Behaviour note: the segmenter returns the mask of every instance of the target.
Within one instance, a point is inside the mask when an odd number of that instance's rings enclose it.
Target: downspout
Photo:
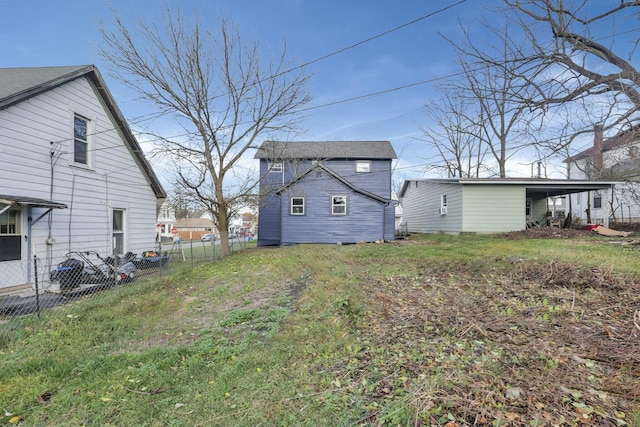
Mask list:
[[[68,235],[68,252],[72,252],[72,246],[71,248],[72,242],[71,243],[72,236],[72,219],[74,199],[75,189],[75,184],[76,176],[77,176],[74,172],[72,176],[71,197],[69,209]]]

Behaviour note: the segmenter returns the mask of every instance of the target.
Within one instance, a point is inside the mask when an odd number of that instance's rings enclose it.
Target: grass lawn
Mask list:
[[[142,281],[35,316],[11,320],[10,329],[0,331],[0,424],[28,426],[448,426],[640,426],[640,267],[638,245],[602,237],[563,239],[525,239],[471,235],[419,235],[392,244],[312,245],[245,250],[221,261],[174,269],[159,281]]]

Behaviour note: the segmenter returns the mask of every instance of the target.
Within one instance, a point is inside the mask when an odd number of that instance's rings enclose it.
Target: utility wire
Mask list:
[[[294,67],[268,77],[257,82],[255,84],[284,75],[340,54],[377,39],[383,37],[400,30],[437,15],[466,2],[468,0],[460,0],[454,3],[410,21],[358,42],[332,52]],[[145,121],[148,117],[155,118],[161,117],[163,114],[154,112],[142,115],[127,121],[128,124],[138,124]],[[430,81],[424,81],[381,91],[376,94],[381,94],[398,90],[426,83]],[[336,102],[310,108],[308,109],[314,109],[345,102],[349,100],[343,100]],[[377,95],[375,94],[368,94],[360,97],[356,97],[351,100],[355,100]],[[192,133],[179,134],[165,139],[187,136]],[[60,142],[71,141],[72,138],[59,140],[54,142]],[[113,129],[108,129],[96,133],[106,132]],[[214,97],[213,99],[225,95],[221,94]],[[434,80],[440,80],[447,77],[442,77]],[[301,111],[306,111],[306,108]]]

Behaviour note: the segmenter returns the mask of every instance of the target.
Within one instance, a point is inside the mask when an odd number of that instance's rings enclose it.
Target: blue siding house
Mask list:
[[[392,160],[398,157],[389,141],[352,141],[296,142],[264,141],[254,157],[260,160],[260,190],[261,200],[259,211],[258,246],[283,245],[305,243],[351,243],[395,240],[395,203],[391,198],[391,182]]]

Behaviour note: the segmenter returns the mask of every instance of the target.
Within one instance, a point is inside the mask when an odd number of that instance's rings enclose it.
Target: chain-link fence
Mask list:
[[[41,257],[37,255],[28,260],[0,262],[0,335],[8,334],[12,327],[12,323],[28,315],[39,316],[44,310],[88,298],[99,298],[111,290],[124,286],[133,286],[155,280],[159,280],[175,268],[193,268],[196,264],[215,261],[221,258],[220,241],[180,241],[173,241],[152,243],[138,247],[128,247],[126,253],[114,256],[98,248],[94,250],[72,251],[61,257]],[[256,244],[247,238],[234,235],[229,241],[232,252],[240,251]]]

